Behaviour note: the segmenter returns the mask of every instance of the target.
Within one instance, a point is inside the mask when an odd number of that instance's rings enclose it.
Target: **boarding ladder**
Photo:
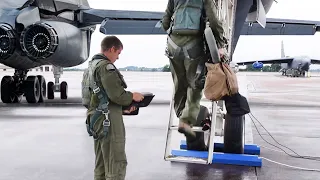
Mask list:
[[[191,163],[206,164],[210,164],[212,163],[214,147],[214,142],[221,140],[223,135],[224,119],[226,113],[226,109],[223,101],[217,101],[212,102],[203,98],[200,103],[202,105],[208,108],[210,116],[211,123],[211,127],[208,131],[203,131],[201,127],[192,127],[193,132],[201,132],[205,133],[206,144],[208,147],[208,154],[206,158],[200,158],[181,156],[173,155],[173,150],[178,149],[180,142],[181,144],[181,139],[185,139],[185,136],[177,131],[178,129],[178,125],[173,125],[180,123],[175,113],[173,103],[173,95],[170,105],[170,109],[169,122],[168,126],[164,159],[167,161],[171,161]],[[235,15],[235,10],[236,0],[214,0],[217,10],[217,14],[219,18],[223,23],[225,32],[225,36],[228,40],[229,44],[232,40],[231,37],[232,33]],[[173,138],[174,133],[181,138]],[[231,46],[228,46],[228,52],[230,53]],[[176,147],[178,148],[171,148]]]

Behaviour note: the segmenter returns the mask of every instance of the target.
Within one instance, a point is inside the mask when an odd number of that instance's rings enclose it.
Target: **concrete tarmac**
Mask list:
[[[55,93],[57,100],[48,100],[43,104],[28,104],[24,101],[19,104],[6,104],[0,103],[0,140],[1,144],[0,153],[0,180],[13,180],[17,179],[34,180],[44,179],[49,180],[82,180],[93,179],[94,155],[92,138],[88,136],[85,126],[85,109],[80,103],[82,72],[64,72],[61,79],[67,81],[69,86],[69,100],[59,100],[59,93]],[[126,146],[128,165],[126,180],[148,180],[177,179],[185,180],[202,179],[245,180],[268,179],[276,180],[293,179],[301,180],[308,179],[316,179],[320,176],[318,172],[301,171],[278,165],[264,160],[261,168],[225,165],[201,165],[182,163],[175,163],[163,161],[167,128],[169,117],[169,103],[172,92],[172,85],[171,74],[165,73],[124,72],[123,74],[129,86],[128,90],[150,92],[156,95],[152,104],[146,108],[141,108],[138,116],[124,116],[127,137]],[[286,145],[300,154],[310,156],[320,156],[320,148],[317,144],[320,136],[319,114],[317,110],[320,105],[317,100],[320,78],[285,78],[273,73],[242,73],[238,73],[239,79],[245,79],[248,90],[248,98],[252,113],[280,143]],[[253,142],[261,146],[261,156],[283,163],[306,168],[319,168],[319,162],[293,158],[275,150],[276,148],[263,141],[252,124]],[[261,126],[256,125],[265,139],[270,140]],[[46,81],[53,81],[53,74],[45,72]],[[1,72],[0,77],[5,74]],[[31,75],[37,72],[30,72]]]

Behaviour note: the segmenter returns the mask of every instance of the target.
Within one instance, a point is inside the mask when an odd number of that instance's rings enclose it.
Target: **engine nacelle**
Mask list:
[[[48,63],[53,65],[66,67],[70,67],[78,65],[82,63],[87,59],[89,55],[88,49],[88,40],[86,31],[83,31],[76,27],[71,24],[63,22],[57,21],[41,21],[28,26],[22,33],[20,39],[20,44],[22,49],[27,55],[31,60],[43,63]]]
[[[16,46],[16,41],[15,34],[12,27],[10,25],[3,23],[4,24],[0,24],[0,61],[8,58],[14,53]]]
[[[256,62],[252,64],[252,67],[255,69],[262,69],[263,67],[263,63],[261,62]]]

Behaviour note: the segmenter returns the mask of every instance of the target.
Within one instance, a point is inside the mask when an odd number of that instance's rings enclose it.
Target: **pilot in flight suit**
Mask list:
[[[97,85],[105,91],[108,97],[109,104],[108,105],[110,125],[107,135],[104,134],[103,122],[106,118],[103,114],[98,117],[93,129],[98,136],[98,138],[94,140],[94,149],[96,158],[95,163],[94,176],[94,180],[124,180],[126,175],[127,160],[125,150],[125,129],[123,121],[123,111],[122,106],[128,106],[133,100],[138,102],[142,100],[143,96],[139,93],[124,91],[127,87],[123,77],[113,63],[118,59],[118,56],[121,52],[123,46],[120,40],[114,36],[108,36],[101,42],[101,52],[93,57],[93,61],[96,59],[103,59],[94,68],[93,75]],[[87,111],[87,116],[91,117],[91,118],[99,104],[99,99],[96,94],[93,93],[91,98],[90,105]]]
[[[186,0],[169,0],[162,21],[162,26],[164,30],[168,32],[167,48],[166,52],[170,61],[170,67],[174,84],[174,108],[177,116],[180,120],[179,127],[179,132],[183,133],[191,138],[195,138],[195,133],[190,129],[196,122],[197,117],[200,110],[200,100],[202,96],[202,91],[203,87],[196,87],[195,80],[196,72],[199,62],[203,63],[207,60],[204,48],[204,44],[203,31],[205,27],[203,29],[198,35],[184,35],[172,33],[170,29],[172,24],[172,17],[177,7],[186,2]],[[203,7],[205,14],[208,19],[219,49],[220,56],[225,45],[224,30],[222,26],[222,22],[219,21],[216,13],[216,9],[213,0],[198,0],[199,1],[203,1]],[[197,1],[195,0],[189,0],[192,1]]]

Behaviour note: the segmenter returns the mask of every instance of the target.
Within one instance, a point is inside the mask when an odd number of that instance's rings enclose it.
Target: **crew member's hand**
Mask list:
[[[139,102],[143,100],[144,98],[144,97],[141,93],[133,92],[133,100],[137,102]]]
[[[129,110],[124,110],[123,112],[127,113],[128,114],[136,110],[137,109],[136,106],[131,106]]]
[[[225,48],[221,48],[217,51],[219,51],[220,58],[222,58],[225,54],[226,51]]]

